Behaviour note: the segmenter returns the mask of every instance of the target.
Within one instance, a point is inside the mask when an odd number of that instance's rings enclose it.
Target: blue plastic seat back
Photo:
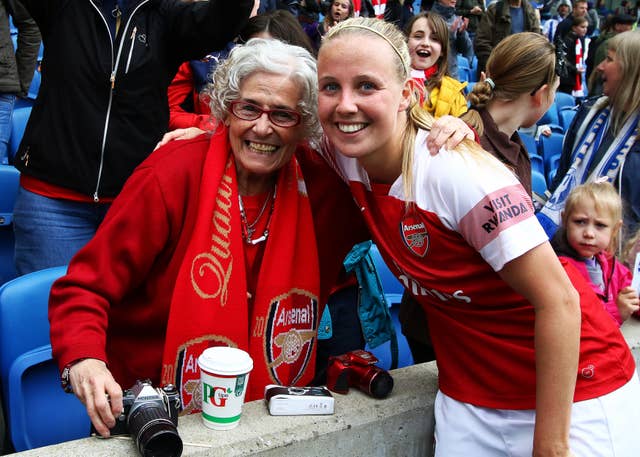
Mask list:
[[[400,303],[404,289],[404,288],[400,282],[393,274],[384,261],[376,245],[372,244],[370,251],[372,257],[382,284],[386,300],[390,307],[394,304]]]
[[[28,120],[30,116],[32,107],[28,104],[23,106],[15,106],[12,115],[12,122],[9,149],[9,162],[13,163],[22,139]]]
[[[16,168],[10,165],[0,165],[0,226],[7,226],[11,224],[13,219],[13,210],[18,190],[20,173]]]
[[[563,92],[557,91],[555,97],[555,104],[557,108],[558,112],[566,108],[576,106],[576,102],[575,98],[571,95]]]
[[[533,192],[538,193],[536,194],[544,195],[547,189],[546,180],[544,174],[534,170],[532,170],[532,188]]]
[[[89,436],[90,422],[84,407],[74,395],[64,393],[60,385],[58,367],[51,357],[48,316],[48,298],[52,283],[66,272],[66,266],[37,271],[10,281],[0,288],[0,370],[5,411],[11,438],[16,452]]]
[[[552,157],[561,154],[564,135],[556,132],[552,132],[552,134],[547,137],[541,134],[540,141],[540,152],[544,159],[545,163],[545,170],[549,171],[549,162]]]
[[[458,64],[458,68],[464,68],[471,69],[471,65],[468,59],[463,55],[457,52],[456,56],[457,64]]]
[[[557,105],[554,102],[547,111],[537,123],[537,125],[551,124],[559,126],[560,124]]]
[[[547,181],[548,186],[550,187],[556,174],[559,165],[561,154],[557,154],[552,156],[551,156],[547,162],[547,169],[545,174]]]
[[[577,112],[575,109],[571,108],[564,108],[559,111],[559,115],[561,124],[565,130],[565,131],[568,130]]]
[[[28,93],[28,98],[35,100],[37,97],[40,88],[41,80],[41,72],[36,68]]]
[[[544,161],[542,157],[540,155],[536,154],[532,154],[529,156],[531,163],[531,169],[540,173],[544,174],[545,170],[544,165]]]
[[[14,254],[14,239],[12,222],[13,220],[13,209],[19,186],[19,172],[15,167],[8,165],[0,165],[0,285],[17,276],[15,269]]]
[[[535,138],[531,135],[524,133],[519,132],[519,136],[527,151],[529,155],[538,155],[538,144]]]

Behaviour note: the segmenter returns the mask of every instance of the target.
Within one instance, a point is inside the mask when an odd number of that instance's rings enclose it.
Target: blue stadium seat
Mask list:
[[[29,118],[31,113],[32,107],[28,105],[21,106],[15,105],[12,116],[12,123],[9,147],[9,162],[13,163],[25,130]]]
[[[569,128],[577,112],[577,110],[573,108],[564,108],[559,111],[559,116],[560,122],[565,131]]]
[[[544,195],[547,189],[547,186],[544,174],[534,170],[532,170],[532,188],[533,192],[538,193],[536,194]]]
[[[10,34],[12,35],[16,35],[18,34],[18,30],[14,24],[12,18],[12,16],[9,16],[9,26]]]
[[[90,436],[90,421],[82,404],[74,395],[64,393],[60,386],[57,364],[52,360],[47,312],[50,287],[55,280],[65,273],[67,267],[63,266],[39,271],[19,277],[3,285],[0,289],[0,366],[3,400],[10,436],[16,451],[20,451]]]
[[[536,171],[542,174],[544,174],[545,170],[543,157],[537,154],[530,154],[529,156],[531,163],[531,169]]]
[[[540,140],[540,152],[544,160],[545,166],[545,171],[547,174],[551,166],[551,158],[562,153],[562,144],[564,139],[564,135],[559,133],[554,132],[548,137],[541,135]]]
[[[458,69],[458,77],[457,79],[461,82],[468,82],[472,81],[473,78],[470,67],[465,67],[459,66]]]
[[[477,75],[478,67],[478,60],[475,54],[474,53],[471,64],[471,68],[472,80],[470,81],[477,82],[478,80],[478,73]]]
[[[550,157],[548,161],[548,168],[545,174],[548,186],[550,187],[552,183],[558,168],[560,160],[561,155],[557,154]]]
[[[35,100],[37,97],[39,90],[41,82],[41,72],[37,69],[34,71],[34,75],[27,95],[29,99]]]
[[[566,108],[571,108],[576,106],[575,98],[571,95],[563,92],[557,91],[555,98],[555,104],[557,108],[558,112]]]
[[[471,65],[469,61],[466,57],[461,54],[457,53],[459,54],[456,54],[458,66],[459,69],[464,68],[471,69]]]
[[[14,205],[18,190],[19,184],[19,171],[14,167],[10,165],[0,165],[0,285],[16,277],[14,257],[13,212]]]
[[[549,124],[555,126],[560,126],[560,122],[558,114],[558,110],[557,106],[554,102],[547,111],[537,123],[537,125],[542,125]]]
[[[521,140],[523,143],[529,155],[538,155],[538,145],[534,137],[531,135],[519,132],[518,132]]]
[[[404,288],[398,279],[393,274],[388,267],[381,256],[376,244],[372,244],[370,251],[372,257],[378,274],[379,275],[387,302],[390,307],[394,304],[399,304],[401,300],[404,290]]]

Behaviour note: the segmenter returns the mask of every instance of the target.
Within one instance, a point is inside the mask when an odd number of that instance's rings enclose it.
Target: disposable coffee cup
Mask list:
[[[238,425],[240,418],[250,372],[253,367],[253,361],[247,352],[240,349],[223,346],[218,346],[205,349],[198,359],[201,375],[202,403],[202,416],[205,427],[217,430],[226,430],[234,428]]]

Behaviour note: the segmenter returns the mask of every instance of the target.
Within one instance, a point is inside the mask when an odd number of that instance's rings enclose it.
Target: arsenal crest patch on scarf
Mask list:
[[[277,384],[296,383],[305,372],[310,360],[314,348],[318,317],[318,303],[316,299],[303,291],[293,291],[271,303],[264,333],[265,352],[270,373]]]
[[[400,230],[401,236],[406,247],[415,255],[419,257],[424,257],[429,249],[430,243],[430,238],[424,222],[414,212],[410,212],[400,221]]]

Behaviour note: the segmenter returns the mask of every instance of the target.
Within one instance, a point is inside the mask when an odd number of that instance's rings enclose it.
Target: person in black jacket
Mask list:
[[[256,0],[211,0],[206,2],[174,0],[21,0],[40,28],[44,44],[41,87],[16,158],[16,166],[21,170],[21,183],[14,211],[17,269],[20,274],[66,263],[93,235],[112,201],[134,169],[150,154],[168,127],[167,89],[180,63],[205,56],[210,50],[222,48],[236,36],[260,3]]]
[[[0,0],[0,164],[8,164],[8,147],[11,131],[11,116],[16,96],[23,97],[27,95],[34,74],[40,42],[40,34],[37,26],[21,4],[12,0]],[[9,23],[9,16],[11,16],[17,31],[17,49],[14,50]]]

